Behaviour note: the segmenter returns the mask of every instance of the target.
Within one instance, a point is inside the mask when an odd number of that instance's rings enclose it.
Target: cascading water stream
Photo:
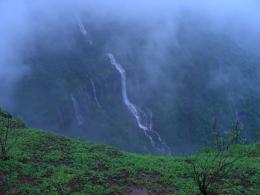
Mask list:
[[[231,94],[230,92],[229,94],[229,101],[232,103],[230,103],[232,111],[233,111],[234,115],[236,121],[239,121],[239,116],[238,112],[234,98]]]
[[[82,125],[84,120],[83,119],[82,115],[80,114],[78,101],[76,99],[73,95],[71,95],[71,99],[73,106],[74,112],[79,126]]]
[[[79,28],[81,33],[82,33],[82,35],[88,38],[88,41],[91,46],[93,43],[93,41],[88,37],[90,37],[89,34],[86,29],[84,25],[83,24],[82,20],[81,19],[78,15],[75,15],[77,22]]]
[[[122,95],[124,103],[135,118],[139,128],[142,129],[146,137],[150,140],[151,144],[155,149],[165,153],[170,154],[170,149],[168,145],[161,139],[161,137],[158,132],[154,131],[152,128],[152,111],[150,115],[150,121],[148,118],[146,114],[139,108],[132,103],[129,99],[127,94],[126,75],[124,68],[118,63],[112,53],[107,54],[107,55],[110,60],[110,62],[117,70],[120,74],[121,75]],[[158,143],[156,143],[155,139],[156,139]]]
[[[94,81],[91,79],[90,80],[92,87],[94,99],[97,105],[101,108],[102,107],[99,101],[98,101],[96,89]]]

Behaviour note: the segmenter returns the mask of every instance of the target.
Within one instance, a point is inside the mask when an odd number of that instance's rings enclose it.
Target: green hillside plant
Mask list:
[[[26,127],[25,123],[24,123],[18,118],[13,117],[10,113],[4,111],[0,108],[0,150],[0,159],[5,160],[6,160],[10,157],[9,152],[13,145],[15,144],[16,140],[12,139],[11,138],[11,134],[13,134],[15,130],[20,128],[24,128]]]
[[[0,119],[0,144],[1,148],[0,153],[0,157],[3,161],[4,160],[8,159],[8,153],[12,145],[10,142],[9,137],[10,133],[13,129],[12,117],[9,113],[1,112]]]
[[[191,165],[192,167],[192,173],[193,179],[199,190],[203,195],[221,194],[230,193],[229,191],[234,187],[234,184],[228,180],[229,173],[235,171],[235,162],[239,159],[237,158],[231,159],[226,157],[228,156],[223,152],[215,152],[217,153],[212,153],[205,158],[201,158],[196,161],[192,161]]]
[[[207,158],[201,158],[196,161],[191,161],[191,170],[193,179],[199,190],[203,195],[220,194],[227,193],[228,195],[230,188],[231,190],[234,184],[227,182],[229,172],[234,172],[235,170],[234,164],[239,158],[230,159],[226,156],[231,146],[237,144],[241,144],[245,143],[245,139],[242,137],[240,124],[238,120],[236,121],[235,125],[233,125],[231,130],[222,135],[217,126],[217,121],[215,118],[212,130],[213,138],[212,151],[211,149]]]

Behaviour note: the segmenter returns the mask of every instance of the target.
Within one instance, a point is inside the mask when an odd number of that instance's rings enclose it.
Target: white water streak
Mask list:
[[[82,125],[83,123],[83,118],[81,114],[80,113],[78,101],[76,99],[73,95],[71,95],[71,99],[72,101],[73,107],[75,114],[78,124],[78,125]]]
[[[102,107],[99,101],[98,101],[96,89],[94,81],[91,79],[90,80],[92,87],[94,99],[97,105],[101,108]]]
[[[163,142],[160,136],[157,132],[152,129],[152,111],[150,115],[150,121],[148,118],[146,114],[140,109],[132,103],[129,99],[127,94],[126,75],[124,68],[118,63],[113,55],[113,54],[110,53],[106,55],[109,57],[111,63],[117,70],[120,74],[121,75],[122,95],[124,102],[127,107],[132,114],[134,116],[139,127],[139,128],[143,130],[146,137],[148,137],[150,141],[152,146],[157,150],[155,142],[151,134],[154,134],[158,139],[160,143],[163,147],[163,151],[164,150],[168,153],[170,153],[170,149],[165,142]]]
[[[89,34],[84,25],[83,24],[82,20],[81,19],[78,15],[75,15],[77,22],[79,28],[81,33],[84,35],[82,36],[88,37],[88,41],[91,46],[93,43],[93,41],[89,38]]]

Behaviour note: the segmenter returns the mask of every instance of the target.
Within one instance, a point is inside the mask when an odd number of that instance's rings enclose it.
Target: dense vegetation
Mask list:
[[[0,194],[113,194],[146,194],[150,193],[155,194],[195,194],[200,192],[194,176],[199,175],[203,176],[206,169],[206,175],[215,180],[207,179],[210,184],[209,189],[224,194],[255,194],[259,193],[260,179],[260,145],[258,144],[244,146],[240,145],[233,145],[224,156],[225,161],[220,158],[216,157],[216,153],[212,150],[203,151],[196,155],[188,157],[169,157],[142,155],[121,152],[120,150],[103,145],[99,145],[84,141],[70,139],[35,129],[21,128],[18,126],[10,131],[8,143],[12,145],[7,158],[0,160]],[[232,166],[217,173],[215,171],[223,165],[227,166],[224,162],[232,162]],[[0,118],[2,119],[7,116],[3,114]],[[225,176],[221,176],[224,172]]]

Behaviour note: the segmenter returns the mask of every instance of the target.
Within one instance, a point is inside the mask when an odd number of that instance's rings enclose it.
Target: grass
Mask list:
[[[70,139],[38,130],[28,128],[15,130],[11,136],[11,141],[15,139],[15,144],[11,151],[11,158],[5,161],[0,161],[0,194],[91,194],[95,195],[108,194],[128,194],[135,192],[135,194],[195,194],[200,193],[192,178],[191,167],[191,162],[207,160],[212,152],[205,152],[189,157],[166,157],[134,154],[123,152],[117,149],[109,147],[105,145],[98,145],[84,141]],[[230,172],[226,179],[227,183],[233,182],[233,184],[230,194],[260,194],[260,144],[243,146],[237,145],[231,148],[228,155],[230,159],[241,157],[235,163],[236,171]]]

